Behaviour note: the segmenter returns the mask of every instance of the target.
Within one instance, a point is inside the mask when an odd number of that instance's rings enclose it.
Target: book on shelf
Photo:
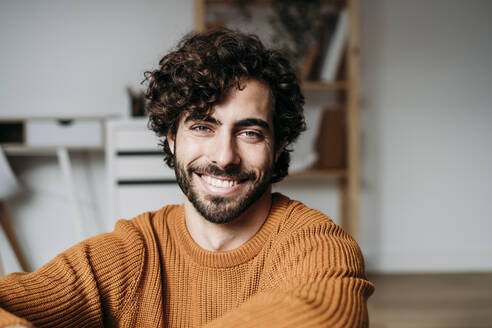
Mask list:
[[[322,58],[319,77],[319,80],[329,82],[335,82],[339,68],[341,65],[348,39],[348,29],[349,27],[348,12],[345,8],[338,16],[332,33],[326,32],[328,35],[322,42],[326,43],[324,54]]]
[[[334,31],[337,21],[338,17],[338,13],[329,13],[323,20],[322,24],[320,26],[318,34],[318,41],[313,47],[315,50],[315,57],[310,59],[312,61],[307,61],[305,57],[302,63],[305,75],[300,77],[304,80],[313,81],[320,81],[321,77],[320,75],[325,55],[330,44],[331,37],[333,36]],[[306,56],[308,59],[311,54],[309,51]],[[304,64],[309,63],[309,66]]]

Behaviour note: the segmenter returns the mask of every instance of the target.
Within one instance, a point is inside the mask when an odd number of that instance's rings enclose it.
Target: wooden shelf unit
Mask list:
[[[306,91],[313,90],[340,90],[347,89],[348,87],[348,82],[346,81],[327,82],[323,81],[302,81],[301,84],[302,89]]]
[[[334,82],[314,81],[302,81],[301,86],[304,91],[343,91],[346,99],[338,105],[343,108],[345,129],[345,167],[337,169],[318,168],[292,174],[291,179],[313,177],[338,179],[340,198],[340,217],[342,227],[356,239],[358,239],[359,221],[359,190],[360,186],[359,177],[359,149],[360,145],[359,138],[359,24],[359,0],[346,0],[346,5],[349,15],[349,32],[347,48],[345,56],[345,79]],[[213,4],[237,4],[239,0],[194,0],[195,6],[195,29],[203,32],[206,28],[206,6]],[[254,0],[251,4],[266,5],[272,2],[272,0]]]
[[[308,170],[295,172],[289,174],[288,178],[307,177],[320,178],[324,178],[328,177],[333,178],[345,178],[347,175],[347,170],[343,169],[310,169]]]

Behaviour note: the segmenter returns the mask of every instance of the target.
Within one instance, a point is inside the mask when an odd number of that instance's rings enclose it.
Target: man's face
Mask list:
[[[245,88],[241,90],[232,88],[225,99],[217,105],[209,116],[197,120],[185,115],[181,118],[176,136],[168,135],[169,147],[174,150],[177,181],[188,200],[206,220],[216,223],[226,223],[235,219],[253,204],[269,189],[274,163],[274,140],[271,97],[267,86],[255,80],[250,80],[244,83]]]

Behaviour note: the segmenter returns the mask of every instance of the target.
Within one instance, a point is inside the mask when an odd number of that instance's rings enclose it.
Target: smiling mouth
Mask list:
[[[249,179],[239,179],[223,178],[219,178],[204,174],[198,174],[206,183],[214,187],[219,188],[231,188],[248,180]]]

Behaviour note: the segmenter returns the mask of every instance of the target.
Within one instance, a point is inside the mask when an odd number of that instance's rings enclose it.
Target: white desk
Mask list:
[[[83,151],[100,151],[105,150],[106,158],[106,169],[108,192],[108,219],[105,227],[107,231],[111,231],[119,218],[129,219],[145,211],[156,210],[168,204],[179,204],[183,202],[183,195],[175,180],[174,171],[164,163],[162,149],[158,146],[159,140],[152,131],[147,128],[147,118],[137,119],[112,119],[104,120],[100,118],[102,138],[101,144],[63,144],[63,139],[56,138],[56,134],[46,142],[51,144],[43,146],[39,139],[33,139],[39,145],[33,145],[26,143],[17,143],[1,144],[7,155],[23,155],[27,156],[46,155],[56,155],[67,191],[67,196],[72,206],[81,237],[84,238],[84,222],[74,183],[72,166],[70,159],[70,152]],[[58,140],[59,145],[52,144]],[[17,121],[13,119],[9,121]]]

